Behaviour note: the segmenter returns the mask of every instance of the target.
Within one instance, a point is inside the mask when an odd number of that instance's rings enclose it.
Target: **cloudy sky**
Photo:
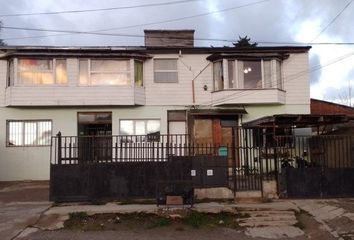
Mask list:
[[[102,0],[98,1],[78,0],[0,0],[0,19],[5,27],[32,28],[50,30],[59,30],[83,32],[99,31],[103,33],[125,34],[138,35],[138,37],[131,37],[100,35],[74,34],[53,32],[6,29],[2,29],[0,36],[9,45],[95,45],[99,46],[110,45],[143,45],[143,29],[196,29],[195,38],[219,39],[228,41],[196,41],[196,45],[203,46],[218,46],[231,45],[230,40],[246,35],[256,42],[264,42],[264,46],[266,42],[285,43],[314,43],[310,53],[311,85],[311,97],[344,103],[348,98],[350,86],[354,85],[354,45],[320,45],[315,43],[354,42],[354,4],[351,0],[193,0],[189,2],[160,6],[140,7],[102,11],[94,11],[81,13],[51,14],[47,15],[3,16],[12,14],[35,13],[124,7],[159,3],[174,2],[179,0]]]

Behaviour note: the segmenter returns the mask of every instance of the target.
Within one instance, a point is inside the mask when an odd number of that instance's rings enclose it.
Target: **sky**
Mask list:
[[[232,46],[231,41],[247,35],[252,40],[266,46],[273,42],[277,45],[298,42],[312,44],[309,56],[310,64],[311,97],[347,104],[350,89],[354,87],[354,45],[320,45],[315,43],[328,42],[354,42],[354,3],[349,4],[352,0],[193,0],[189,2],[167,5],[92,12],[7,17],[2,15],[25,13],[31,13],[76,10],[111,8],[160,3],[173,2],[178,0],[102,0],[98,1],[80,0],[0,0],[0,20],[4,27],[11,27],[77,31],[89,31],[108,30],[101,33],[143,35],[143,29],[195,29],[195,38],[223,39],[228,41],[195,41],[196,46]],[[143,37],[133,37],[42,32],[25,30],[1,29],[0,36],[8,45],[102,46],[143,46]]]

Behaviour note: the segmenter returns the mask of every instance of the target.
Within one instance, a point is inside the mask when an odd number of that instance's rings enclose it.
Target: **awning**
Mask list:
[[[349,120],[353,120],[349,116],[340,114],[324,115],[302,114],[277,114],[279,115],[268,116],[253,120],[242,124],[243,127],[250,128],[254,128],[261,127],[265,128],[269,127],[286,128],[292,127],[296,128],[300,128],[313,127],[327,125],[339,124],[348,122]]]
[[[220,115],[227,116],[232,116],[244,114],[247,114],[247,111],[243,108],[235,108],[233,109],[191,109],[189,112],[190,114],[195,116],[199,115],[208,116],[222,116]]]

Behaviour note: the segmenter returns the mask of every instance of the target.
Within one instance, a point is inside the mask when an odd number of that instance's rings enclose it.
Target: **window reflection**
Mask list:
[[[64,59],[18,59],[18,74],[19,82],[24,85],[42,85],[63,84],[67,84],[67,77],[66,60]],[[53,69],[53,63],[55,66],[55,72]]]

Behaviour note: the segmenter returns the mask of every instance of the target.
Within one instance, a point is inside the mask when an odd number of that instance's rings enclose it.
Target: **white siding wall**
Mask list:
[[[6,76],[7,78],[7,61],[3,60],[0,60],[0,107],[4,105],[5,103],[5,92],[7,81]],[[1,133],[1,129],[0,131]]]
[[[184,55],[182,52],[182,55],[172,54],[155,55],[154,58],[178,58],[178,83],[154,83],[154,74],[153,59],[147,60],[145,63],[145,79],[146,101],[146,105],[192,105],[192,79],[202,72],[195,80],[196,103],[209,102],[211,99],[210,90],[212,90],[212,70],[210,62],[206,60],[207,55]],[[208,91],[203,90],[204,85],[208,85]]]
[[[310,90],[309,67],[309,60],[308,53],[303,53],[301,54],[291,54],[289,58],[283,62],[282,70],[283,70],[284,87],[286,91],[286,104],[301,104],[310,105]]]

